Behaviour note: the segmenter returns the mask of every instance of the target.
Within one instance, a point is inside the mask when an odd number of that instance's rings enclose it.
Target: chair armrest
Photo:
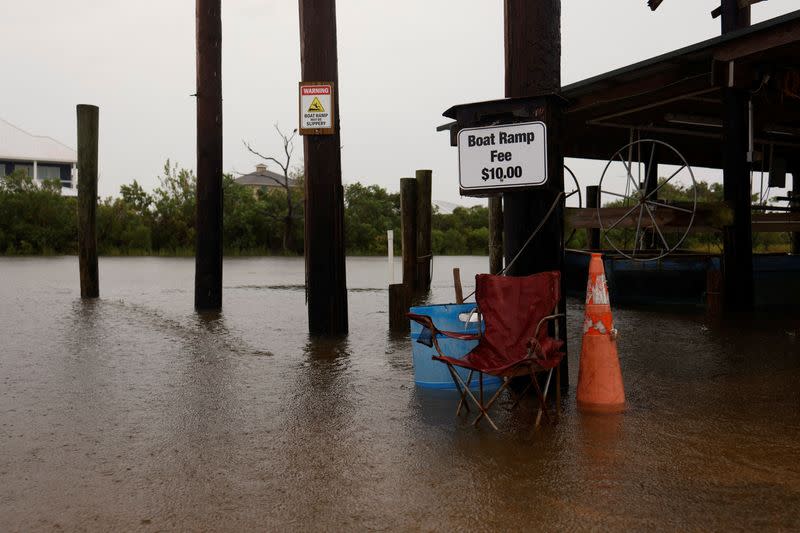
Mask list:
[[[431,330],[434,335],[439,334],[452,338],[460,340],[479,340],[481,336],[480,334],[455,332],[442,330],[435,326],[432,319],[429,316],[410,313],[405,314],[408,318],[417,322]]]
[[[554,314],[543,317],[538,323],[534,334],[534,338],[538,338],[539,332],[542,325],[548,321],[560,318],[564,318],[566,315],[562,313]]]

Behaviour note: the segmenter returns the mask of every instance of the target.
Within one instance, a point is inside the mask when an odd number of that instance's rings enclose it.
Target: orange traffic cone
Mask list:
[[[625,396],[616,343],[616,330],[614,329],[606,280],[601,254],[593,253],[590,260],[585,313],[584,332],[580,360],[577,393],[577,404],[580,411],[608,413],[619,413],[626,409]]]

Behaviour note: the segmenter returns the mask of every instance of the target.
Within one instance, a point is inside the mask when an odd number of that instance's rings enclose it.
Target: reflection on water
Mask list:
[[[226,259],[224,312],[198,315],[192,311],[192,259],[101,259],[101,300],[82,302],[78,297],[76,258],[0,259],[0,336],[0,521],[3,530],[65,529],[334,529],[516,529],[533,521],[547,529],[800,529],[800,333],[798,317],[753,315],[719,323],[698,315],[615,309],[629,411],[617,416],[587,416],[576,413],[571,391],[565,394],[561,424],[532,431],[536,403],[528,400],[511,412],[506,399],[492,413],[501,431],[470,425],[476,413],[456,418],[454,394],[414,388],[409,340],[388,332],[385,260],[365,258],[348,259],[350,336],[339,339],[310,338],[306,330],[302,258]],[[486,258],[436,258],[431,302],[452,302],[452,267],[461,267],[465,293],[471,292],[475,273],[485,270]],[[581,302],[568,302],[571,352],[580,352]],[[572,362],[570,379],[575,383],[578,365]]]

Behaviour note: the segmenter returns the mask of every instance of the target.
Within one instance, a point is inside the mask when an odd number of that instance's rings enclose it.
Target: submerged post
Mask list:
[[[545,186],[529,191],[505,193],[503,197],[505,259],[509,274],[519,276],[544,271],[556,270],[562,273],[560,312],[565,313],[563,223],[563,199],[557,200],[558,195],[563,193],[563,157],[560,140],[561,110],[555,105],[548,105],[541,117],[547,124],[547,146],[548,182]],[[504,0],[505,49],[505,97],[517,97],[558,94],[561,88],[560,73],[561,65],[560,0],[541,0],[537,2],[526,0]],[[536,236],[509,269],[509,263],[522,248],[537,226],[554,203],[558,205]],[[567,357],[563,358],[561,372],[562,386],[568,386]],[[558,325],[566,340],[566,321],[562,319]]]
[[[601,249],[600,228],[591,228],[587,230],[587,245],[590,250],[597,250]],[[599,186],[587,186],[585,190],[586,192],[586,202],[587,208],[597,208],[599,203]]]
[[[416,170],[417,192],[416,215],[417,237],[417,262],[416,285],[419,290],[426,291],[430,290],[431,280],[432,246],[431,241],[432,213],[432,170]]]
[[[221,71],[221,0],[196,0],[197,71],[196,75],[197,123],[197,180],[195,221],[196,227],[195,309],[199,311],[218,310],[222,308],[222,221],[223,209],[222,186],[222,94]]]
[[[330,134],[304,134],[305,190],[305,242],[306,282],[309,328],[310,333],[320,335],[342,335],[348,333],[348,311],[346,281],[344,222],[344,196],[341,177],[340,128],[337,40],[336,35],[336,0],[299,0],[302,81],[307,82],[329,82],[333,84],[333,128]]]
[[[99,298],[99,279],[97,245],[96,224],[98,168],[99,118],[99,108],[92,105],[77,105],[78,172],[78,219],[79,269],[81,298]]]
[[[503,268],[503,218],[502,195],[490,196],[488,200],[489,220],[489,270],[491,274],[497,274],[501,272]]]
[[[403,271],[402,281],[411,294],[416,287],[417,244],[416,241],[417,236],[416,227],[417,181],[413,178],[401,178],[400,183],[400,197]]]
[[[410,328],[410,324],[406,314],[408,312],[410,304],[410,292],[404,284],[389,284],[389,323],[390,331],[398,333],[407,332]]]

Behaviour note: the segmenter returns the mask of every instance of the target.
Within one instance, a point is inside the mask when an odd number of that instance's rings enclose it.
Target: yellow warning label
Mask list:
[[[317,97],[314,97],[314,98],[311,104],[308,109],[308,112],[312,113],[318,113],[325,112],[325,111],[320,101]]]

